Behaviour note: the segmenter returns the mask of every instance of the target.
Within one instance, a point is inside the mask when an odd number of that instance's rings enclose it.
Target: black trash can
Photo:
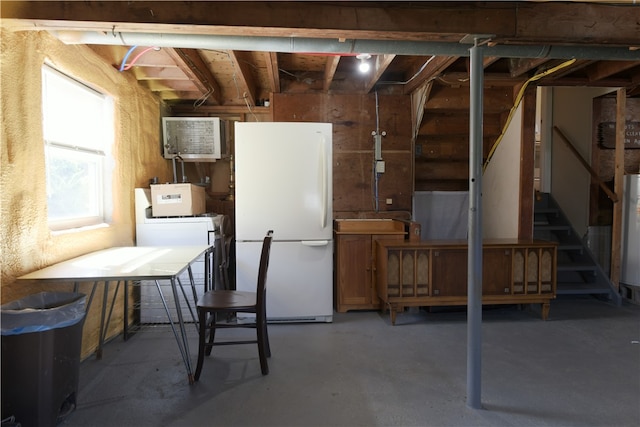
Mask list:
[[[0,306],[1,348],[2,354],[1,380],[2,420],[12,417],[24,427],[37,426],[54,426],[75,409],[78,385],[82,335],[85,313],[85,295],[80,293],[60,292],[43,292]]]

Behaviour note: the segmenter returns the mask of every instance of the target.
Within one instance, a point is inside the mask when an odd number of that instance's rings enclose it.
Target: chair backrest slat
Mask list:
[[[260,258],[257,285],[257,309],[260,310],[265,308],[267,274],[269,262],[271,245],[273,237],[273,230],[269,230],[263,241],[263,244]]]

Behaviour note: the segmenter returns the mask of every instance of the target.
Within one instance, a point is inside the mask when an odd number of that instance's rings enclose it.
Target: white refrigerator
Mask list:
[[[235,123],[235,167],[236,289],[255,291],[259,259],[263,238],[268,230],[274,231],[267,279],[267,318],[269,322],[332,322],[333,313],[332,148],[332,125],[328,123]],[[237,320],[244,321],[241,313]]]

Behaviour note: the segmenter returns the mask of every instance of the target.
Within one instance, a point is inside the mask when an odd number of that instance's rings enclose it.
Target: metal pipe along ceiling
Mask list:
[[[347,40],[343,42],[333,39],[302,38],[294,37],[267,37],[149,33],[125,33],[121,32],[105,33],[89,31],[52,31],[51,33],[66,44],[131,45],[181,48],[284,52],[285,53],[300,53],[311,52],[333,54],[351,54],[364,52],[372,54],[469,56],[470,44],[424,41]],[[484,47],[485,55],[509,58],[531,58],[609,60],[640,60],[640,50],[634,50],[626,47],[579,46],[541,45],[496,45]]]

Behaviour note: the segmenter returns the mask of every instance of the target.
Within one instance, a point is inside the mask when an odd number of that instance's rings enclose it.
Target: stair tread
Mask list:
[[[539,208],[534,207],[534,214],[537,213],[545,214],[552,213],[558,213],[558,209],[549,207]]]
[[[585,247],[583,245],[579,244],[559,244],[558,246],[558,250],[581,250]]]
[[[605,284],[591,283],[582,283],[562,282],[558,282],[556,288],[556,294],[576,294],[585,293],[589,294],[598,293],[607,294],[611,292],[611,290],[609,286]]]
[[[616,294],[607,276],[603,273],[595,260],[591,258],[590,253],[585,243],[578,238],[573,228],[569,223],[561,210],[550,195],[539,198],[541,200],[534,205],[534,236],[544,239],[552,238],[558,242],[558,256],[556,268],[556,277],[557,281],[556,290],[556,295],[582,295],[597,294],[610,295],[614,300]],[[581,254],[579,261],[570,260],[577,254]]]
[[[592,263],[578,263],[573,262],[569,263],[558,263],[557,268],[558,271],[596,271],[597,266]]]

